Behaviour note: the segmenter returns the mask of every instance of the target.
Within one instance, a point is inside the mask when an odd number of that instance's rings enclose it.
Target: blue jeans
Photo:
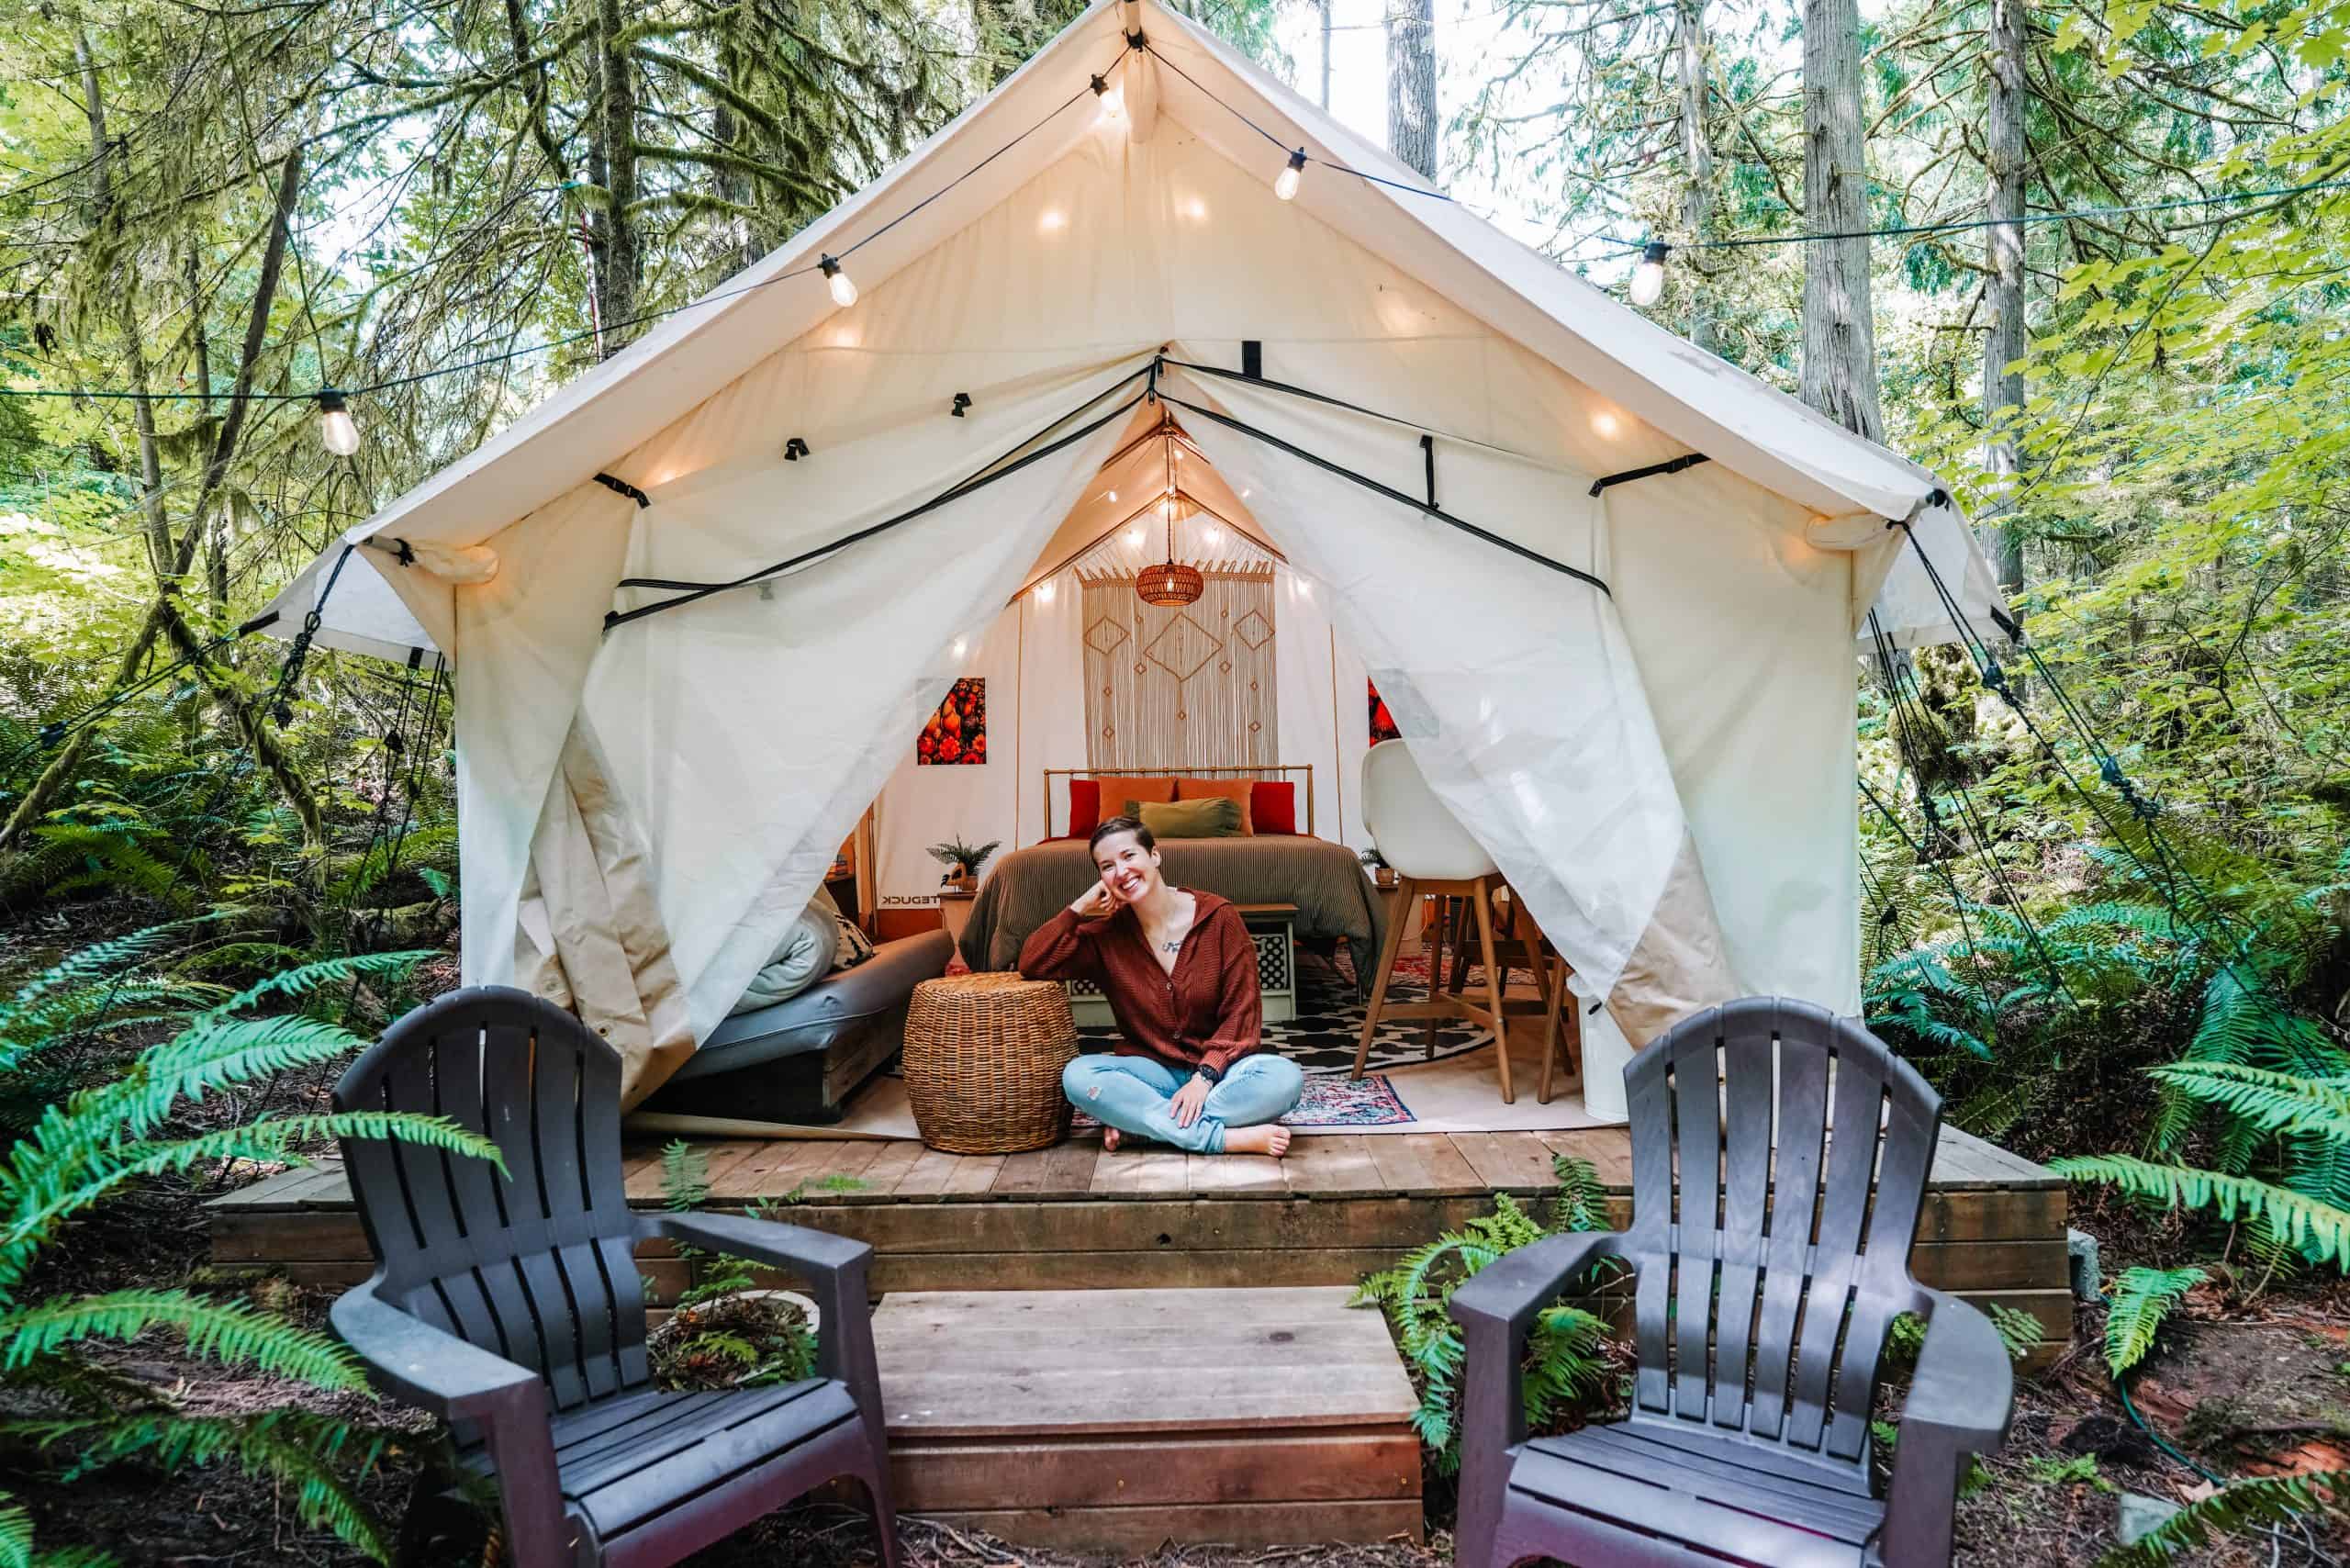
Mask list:
[[[1223,1153],[1226,1126],[1244,1126],[1276,1121],[1298,1103],[1303,1092],[1303,1072],[1294,1063],[1274,1053],[1261,1051],[1240,1058],[1210,1091],[1200,1116],[1188,1127],[1179,1126],[1170,1106],[1171,1097],[1193,1074],[1172,1069],[1149,1057],[1100,1054],[1077,1056],[1061,1075],[1064,1091],[1073,1104],[1112,1128],[1194,1152]]]

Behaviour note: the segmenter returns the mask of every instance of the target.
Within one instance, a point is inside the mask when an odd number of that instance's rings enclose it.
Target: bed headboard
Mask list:
[[[1315,823],[1315,794],[1313,785],[1314,765],[1274,765],[1256,764],[1225,766],[1173,766],[1163,767],[1124,767],[1113,768],[1045,768],[1043,772],[1045,823],[1049,835],[1053,820],[1051,790],[1053,778],[1083,778],[1098,777],[1142,778],[1156,777],[1230,777],[1301,783],[1305,807],[1305,835],[1316,836]]]

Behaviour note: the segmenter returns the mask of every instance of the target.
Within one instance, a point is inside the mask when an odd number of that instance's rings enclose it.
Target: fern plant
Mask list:
[[[345,1473],[375,1463],[381,1439],[350,1422],[293,1410],[197,1418],[84,1352],[91,1342],[126,1342],[155,1329],[177,1334],[194,1357],[224,1367],[248,1367],[333,1392],[364,1392],[361,1367],[340,1343],[258,1307],[177,1288],[134,1288],[76,1295],[40,1295],[34,1271],[67,1224],[141,1182],[215,1170],[232,1161],[298,1161],[304,1149],[330,1137],[401,1138],[455,1156],[498,1159],[495,1145],[442,1119],[375,1112],[288,1114],[181,1135],[171,1124],[196,1103],[274,1073],[332,1062],[365,1043],[340,1026],[297,1014],[246,1017],[264,1002],[299,1002],[318,992],[406,968],[414,953],[344,958],[304,967],[235,992],[175,983],[140,969],[175,937],[174,928],[157,928],[78,953],[35,978],[0,1005],[0,1103],[24,1104],[26,1084],[68,1036],[82,1033],[104,1001],[162,1014],[179,1025],[176,1035],[139,1053],[121,1072],[70,1091],[25,1121],[0,1163],[0,1386],[40,1396],[9,1403],[38,1413],[0,1418],[0,1438],[35,1448],[59,1463],[64,1478],[133,1457],[166,1467],[230,1462],[285,1484],[301,1519],[380,1558],[389,1545],[354,1495]],[[0,1564],[34,1562],[30,1516],[0,1492]]]
[[[1494,1210],[1409,1253],[1393,1268],[1368,1276],[1358,1287],[1352,1305],[1378,1306],[1386,1316],[1421,1398],[1412,1423],[1441,1474],[1459,1470],[1460,1373],[1464,1355],[1463,1338],[1447,1305],[1459,1285],[1510,1251],[1553,1235],[1606,1228],[1606,1192],[1590,1162],[1559,1155],[1552,1163],[1558,1181],[1548,1221],[1539,1218],[1505,1193],[1495,1193]],[[1528,1420],[1539,1428],[1606,1390],[1611,1371],[1603,1350],[1611,1330],[1606,1319],[1555,1301],[1539,1313],[1529,1336],[1521,1381]]]
[[[2220,1535],[2291,1524],[2307,1515],[2322,1514],[2341,1521],[2350,1521],[2350,1472],[2335,1471],[2289,1475],[2255,1477],[2231,1484],[2186,1506],[2129,1546],[2111,1551],[2099,1559],[2097,1568],[2155,1568],[2174,1562],[2181,1552],[2208,1544]]]
[[[2106,1325],[2105,1353],[2112,1375],[2121,1380],[2152,1350],[2162,1322],[2188,1291],[2207,1279],[2203,1270],[2192,1267],[2166,1270],[2132,1266],[2117,1282]]]

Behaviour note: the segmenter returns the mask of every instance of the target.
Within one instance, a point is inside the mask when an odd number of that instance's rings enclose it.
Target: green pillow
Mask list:
[[[1242,836],[1244,833],[1239,801],[1230,797],[1209,797],[1161,803],[1126,802],[1126,812],[1138,818],[1156,839],[1211,838]]]

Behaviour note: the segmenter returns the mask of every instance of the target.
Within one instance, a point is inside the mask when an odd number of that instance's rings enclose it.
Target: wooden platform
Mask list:
[[[1286,1160],[1131,1149],[1107,1156],[1090,1139],[1018,1156],[956,1157],[907,1142],[726,1142],[703,1145],[712,1206],[737,1208],[759,1201],[795,1204],[789,1218],[872,1243],[878,1292],[1340,1285],[1485,1209],[1496,1190],[1529,1198],[1550,1191],[1554,1153],[1591,1159],[1616,1195],[1618,1224],[1629,1218],[1629,1137],[1621,1127],[1559,1133],[1302,1136]],[[2070,1338],[2065,1185],[2054,1173],[1962,1132],[1944,1128],[1912,1260],[1923,1282],[2031,1313],[2043,1327],[2037,1361],[2049,1361]],[[283,1173],[215,1201],[208,1208],[213,1261],[223,1268],[274,1271],[309,1284],[356,1282],[369,1271],[368,1250],[338,1166]],[[663,1201],[663,1171],[656,1149],[632,1150],[628,1183],[631,1197],[650,1206]],[[664,1303],[687,1283],[687,1263],[662,1250],[644,1253],[640,1263]]]
[[[1371,1541],[1423,1535],[1418,1442],[1407,1421],[1416,1401],[1380,1316],[1348,1307],[1347,1288],[908,1292],[887,1296],[873,1319],[899,1508],[1025,1545],[1145,1554],[1169,1540],[1257,1544]]]

